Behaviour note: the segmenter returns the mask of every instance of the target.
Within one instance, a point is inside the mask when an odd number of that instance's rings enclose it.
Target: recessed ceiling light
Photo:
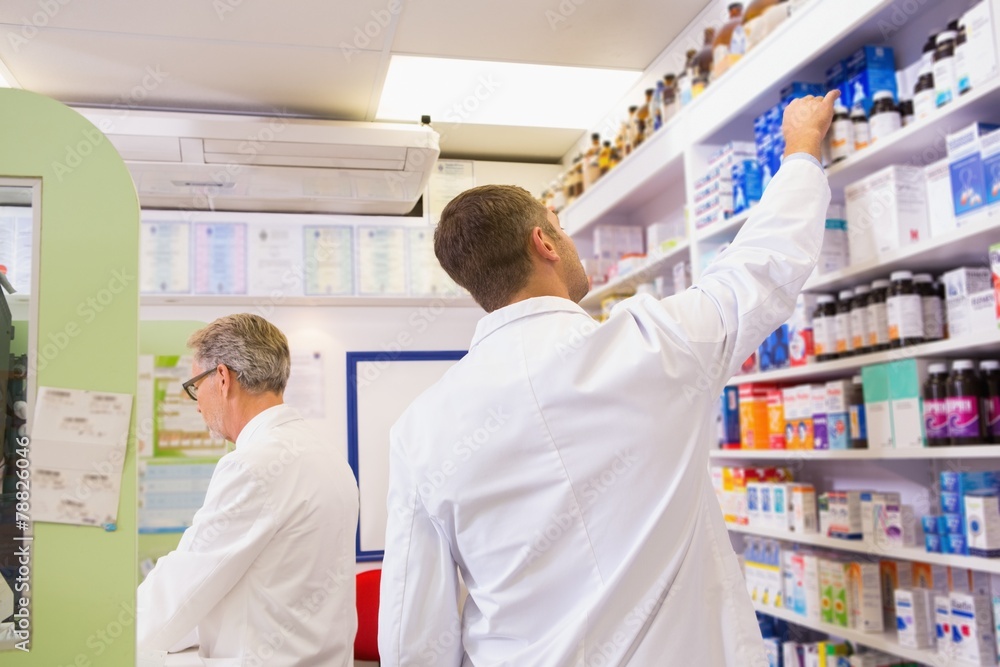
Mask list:
[[[460,123],[514,126],[586,129],[594,127],[642,76],[639,71],[588,68],[392,55],[376,116],[378,120],[416,121],[424,114],[430,114],[433,123]]]

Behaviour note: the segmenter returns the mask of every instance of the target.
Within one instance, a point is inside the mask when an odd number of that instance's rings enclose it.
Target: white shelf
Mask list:
[[[1000,352],[1000,329],[963,337],[852,357],[826,362],[819,362],[803,366],[760,373],[735,376],[728,382],[729,386],[751,383],[785,382],[796,381],[806,382],[841,378],[854,372],[864,366],[885,363],[914,357],[929,358],[935,357],[952,358],[968,355],[974,356]]]
[[[674,184],[680,184],[680,202],[684,199],[683,153],[694,143],[721,143],[735,138],[751,139],[753,117],[774,105],[782,87],[794,79],[803,67],[826,57],[833,50],[838,58],[881,35],[871,18],[892,5],[892,0],[814,0],[771,35],[765,44],[751,51],[720,80],[711,86],[613,170],[559,214],[568,234],[576,236],[599,224],[628,224],[630,214]]]
[[[816,534],[771,530],[732,524],[726,524],[730,532],[848,552],[862,554],[883,559],[894,559],[928,563],[991,573],[1000,574],[1000,559],[990,559],[971,556],[955,555],[926,552],[922,546],[897,549],[881,549],[873,545],[865,544],[860,540],[839,539]]]
[[[226,306],[249,307],[308,306],[347,307],[438,307],[457,308],[461,307],[478,308],[478,304],[469,297],[442,296],[438,297],[370,297],[348,296],[291,296],[285,297],[233,295],[140,295],[140,306]]]
[[[978,266],[986,263],[989,245],[1000,241],[1000,210],[993,210],[985,217],[954,232],[937,238],[931,238],[884,255],[876,261],[851,266],[843,270],[820,276],[807,282],[803,291],[812,292],[828,292],[832,293],[880,278],[887,278],[892,271],[903,269],[940,273],[968,264]]]
[[[947,158],[944,139],[947,134],[957,131],[972,123],[994,118],[1000,89],[1000,78],[970,93],[926,118],[916,122],[896,132],[876,145],[857,153],[827,170],[831,188],[835,193],[846,186],[880,169],[897,164],[923,164]]]
[[[702,243],[711,240],[721,239],[731,236],[735,236],[752,214],[754,209],[751,208],[720,223],[696,230],[694,237],[697,242]]]
[[[759,612],[802,627],[808,628],[849,641],[853,643],[909,660],[917,661],[922,664],[943,664],[935,649],[916,649],[902,646],[898,642],[895,630],[889,630],[883,633],[866,633],[853,629],[811,620],[786,609],[776,609],[755,602],[755,609]]]
[[[976,446],[899,449],[810,450],[746,450],[742,449],[714,450],[709,454],[712,460],[778,461],[830,461],[853,460],[942,460],[969,459],[1000,459],[1000,445],[982,445]]]
[[[639,268],[594,289],[580,301],[580,306],[588,310],[600,309],[602,300],[609,296],[624,293],[633,292],[640,283],[651,282],[661,275],[665,276],[669,273],[681,254],[687,252],[691,244],[685,239],[665,253],[649,259]]]

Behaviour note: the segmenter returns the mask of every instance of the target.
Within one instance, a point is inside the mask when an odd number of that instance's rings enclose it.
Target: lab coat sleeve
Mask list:
[[[194,631],[205,613],[211,610],[246,572],[274,535],[278,527],[270,507],[266,475],[259,473],[240,461],[224,457],[219,463],[210,483],[203,507],[196,513],[191,527],[187,529],[177,550],[161,558],[138,589],[137,604],[137,644],[142,650],[178,650],[192,640]]]
[[[816,264],[821,250],[826,216],[831,196],[826,175],[814,158],[793,156],[800,159],[787,158],[768,186],[761,201],[732,244],[703,273],[694,288],[662,302],[672,320],[679,323],[692,350],[703,368],[706,381],[699,384],[720,390],[766,338],[792,315],[798,294]]]
[[[384,556],[382,567],[379,616],[379,642],[380,664],[384,667],[459,667],[463,660],[462,628],[458,610],[459,582],[455,560],[439,526],[427,513],[417,491],[417,484],[409,468],[401,443],[391,434],[387,525]]]

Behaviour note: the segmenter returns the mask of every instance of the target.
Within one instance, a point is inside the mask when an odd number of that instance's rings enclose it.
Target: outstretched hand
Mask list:
[[[786,145],[785,155],[802,152],[812,155],[818,160],[822,161],[822,145],[832,121],[835,101],[840,97],[840,90],[830,91],[824,98],[809,96],[794,100],[789,104],[784,113],[782,128]]]

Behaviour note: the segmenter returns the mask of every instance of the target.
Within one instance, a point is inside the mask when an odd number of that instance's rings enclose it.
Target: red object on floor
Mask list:
[[[378,642],[378,622],[381,568],[359,573],[356,578],[356,602],[358,621],[358,626],[354,646],[355,660],[370,661],[379,661]]]

